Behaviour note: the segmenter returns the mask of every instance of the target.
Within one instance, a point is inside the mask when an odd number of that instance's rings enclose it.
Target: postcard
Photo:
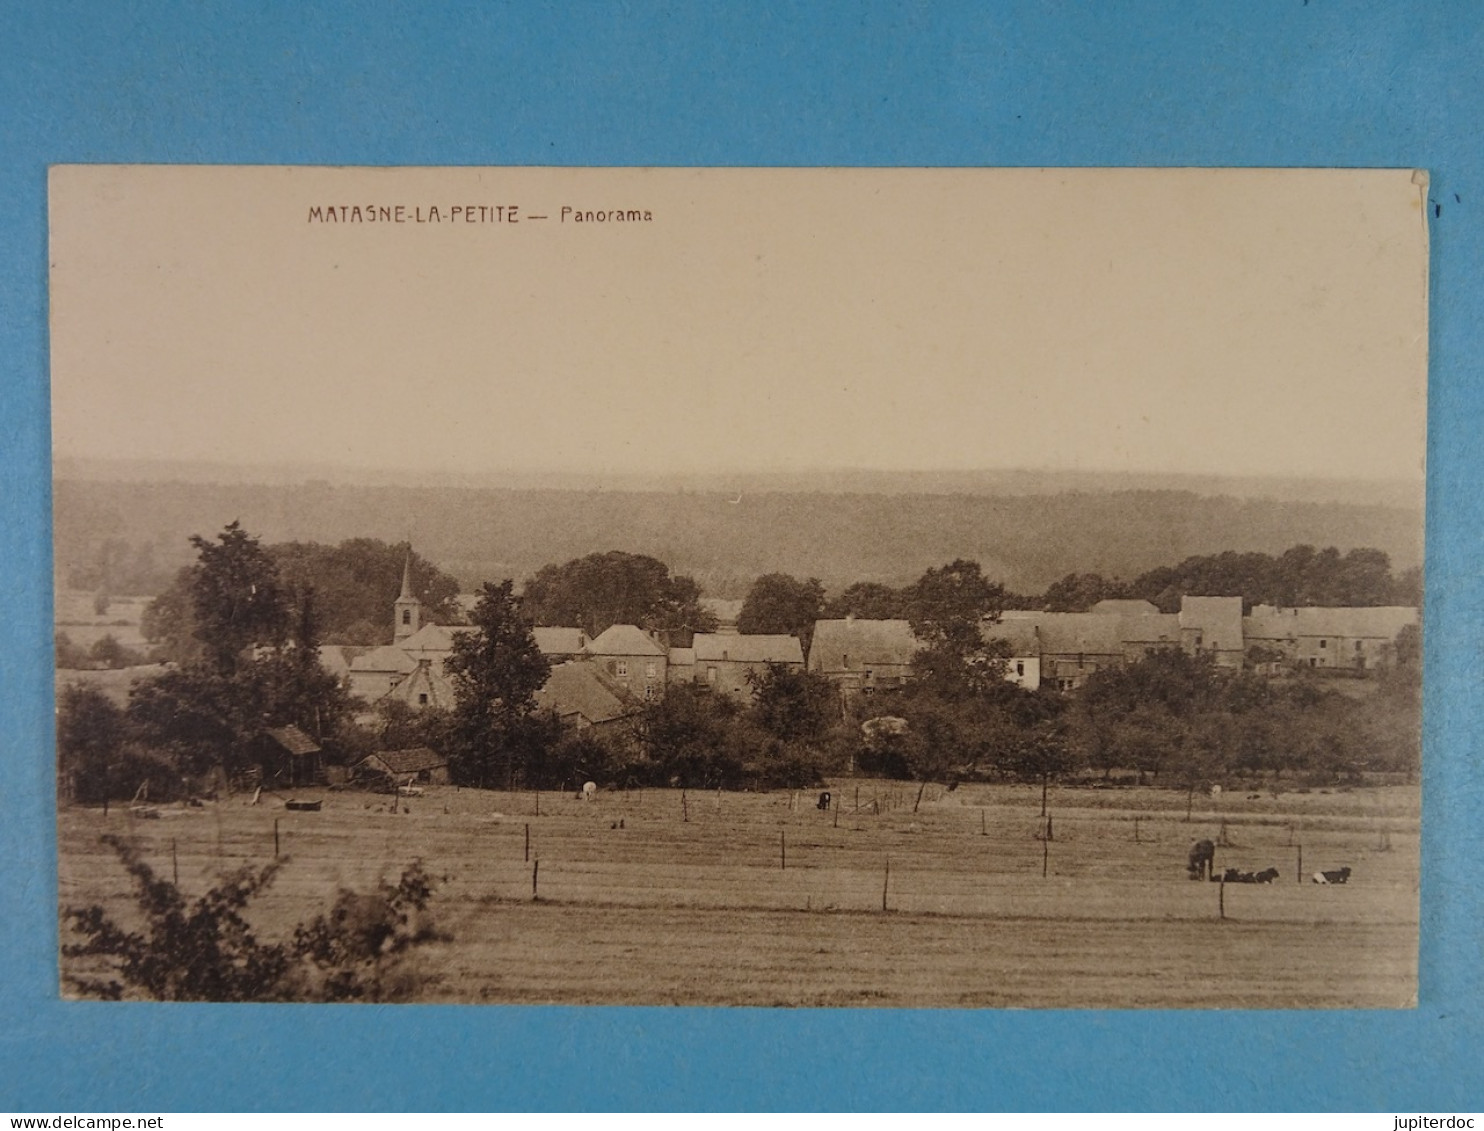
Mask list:
[[[56,166],[49,182],[61,995],[101,999],[1022,1008],[1408,1008],[1418,996],[1423,510],[1427,365],[1427,176],[1409,169],[705,169]]]

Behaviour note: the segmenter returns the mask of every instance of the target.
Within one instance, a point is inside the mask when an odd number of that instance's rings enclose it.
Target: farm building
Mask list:
[[[639,703],[624,685],[610,678],[595,664],[571,660],[553,667],[546,682],[536,695],[536,702],[540,708],[553,711],[558,717],[578,730],[592,729],[597,733],[608,731],[632,716],[639,709]]]
[[[298,727],[290,725],[282,727],[264,729],[252,742],[253,754],[260,768],[261,780],[271,787],[303,785],[318,781],[322,772],[321,759],[321,747]]]
[[[692,679],[724,694],[740,699],[751,700],[755,691],[749,677],[761,677],[772,663],[803,670],[804,656],[799,640],[790,634],[709,634],[699,633],[694,636],[692,652],[694,656]]]
[[[586,645],[586,652],[607,675],[640,699],[651,700],[662,696],[667,676],[668,650],[637,626],[625,624],[614,624]]]
[[[389,777],[400,783],[448,784],[449,778],[448,759],[427,747],[415,747],[405,749],[373,753],[356,764],[355,768],[358,774]]]

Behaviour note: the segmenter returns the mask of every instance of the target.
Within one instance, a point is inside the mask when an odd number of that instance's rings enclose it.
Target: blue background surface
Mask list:
[[[531,1108],[1484,1109],[1484,906],[1477,877],[1484,775],[1477,734],[1484,600],[1478,450],[1484,346],[1484,12],[1478,4],[1284,0],[1235,4],[668,4],[651,2],[548,4],[25,3],[0,5],[0,551],[7,586],[0,624],[0,861],[0,1110],[515,1109]],[[1394,1013],[1139,1013],[634,1009],[100,1006],[56,1000],[46,294],[46,167],[59,162],[664,165],[1133,165],[1422,166],[1432,173],[1432,289],[1424,866],[1420,1009]]]

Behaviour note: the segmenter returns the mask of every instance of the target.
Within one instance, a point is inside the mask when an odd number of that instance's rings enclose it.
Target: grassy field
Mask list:
[[[1188,822],[1185,794],[1149,789],[1051,789],[1052,841],[1040,839],[1040,789],[1018,786],[928,787],[914,813],[916,786],[850,779],[833,784],[838,808],[821,813],[814,792],[749,794],[660,791],[601,792],[590,802],[565,794],[505,793],[433,787],[394,811],[390,797],[347,791],[304,791],[325,804],[321,812],[286,811],[280,798],[232,798],[200,808],[162,807],[157,821],[75,807],[59,813],[62,907],[99,903],[128,920],[127,877],[100,834],[131,835],[162,875],[177,867],[182,889],[199,894],[225,869],[273,859],[275,821],[285,868],[252,911],[261,935],[273,939],[324,908],[339,888],[364,889],[420,858],[441,882],[432,907],[451,940],[420,952],[426,1001],[820,1006],[1051,1007],[1405,1007],[1416,1000],[1419,812],[1415,786],[1346,791],[1200,797]],[[1192,839],[1221,839],[1217,867],[1281,870],[1272,886],[1189,882],[1184,863]],[[1315,886],[1306,874],[1346,865],[1355,870],[1347,886]],[[1295,879],[1300,851],[1306,880]]]

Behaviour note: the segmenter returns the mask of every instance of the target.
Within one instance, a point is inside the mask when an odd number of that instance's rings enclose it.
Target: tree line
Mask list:
[[[676,686],[604,733],[573,730],[535,703],[550,670],[531,633],[536,622],[579,624],[594,634],[620,621],[678,636],[710,626],[694,582],[641,555],[599,554],[547,569],[522,598],[510,581],[484,584],[444,667],[457,693],[453,709],[420,711],[383,703],[370,727],[354,721],[364,710],[320,664],[321,608],[337,608],[341,623],[370,609],[322,598],[315,569],[327,562],[349,575],[345,548],[266,547],[233,522],[213,539],[192,538],[198,560],[179,575],[172,624],[178,659],[166,671],[135,683],[124,709],[88,688],[66,688],[59,703],[58,739],[63,792],[84,802],[136,788],[140,779],[167,793],[216,772],[230,778],[248,769],[263,728],[296,725],[347,765],[373,750],[426,744],[449,755],[455,781],[473,786],[575,787],[585,780],[694,787],[802,785],[848,767],[930,781],[974,776],[1030,778],[1125,770],[1158,782],[1283,773],[1338,778],[1376,770],[1414,772],[1418,746],[1418,649],[1398,647],[1400,667],[1359,703],[1306,675],[1278,684],[1174,651],[1093,675],[1076,697],[1018,688],[1004,678],[1008,649],[983,630],[1013,598],[971,559],[932,568],[903,589],[854,585],[830,603],[819,583],[778,574],[761,577],[743,607],[739,625],[753,631],[801,631],[832,611],[903,616],[921,643],[908,685],[842,706],[837,688],[816,674],[774,664],[755,680],[753,701],[745,705],[700,687]],[[409,557],[405,548],[364,543],[349,554],[373,561],[383,621]],[[450,609],[453,596],[434,567],[413,557],[413,582],[434,609]]]

